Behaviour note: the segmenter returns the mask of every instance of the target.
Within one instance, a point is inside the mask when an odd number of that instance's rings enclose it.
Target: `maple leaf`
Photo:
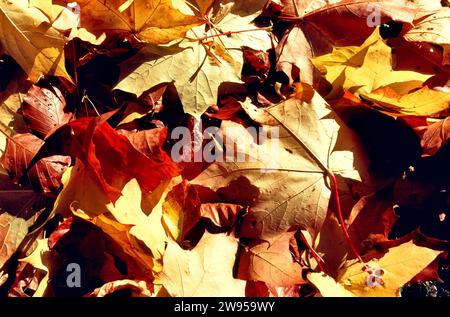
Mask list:
[[[332,53],[314,58],[313,62],[318,69],[325,75],[325,77],[334,87],[327,97],[331,99],[336,98],[343,88],[352,92],[369,93],[381,87],[400,82],[424,81],[431,77],[431,75],[426,75],[411,71],[393,71],[391,48],[384,43],[377,28],[372,34],[361,46],[339,47],[334,49]]]
[[[291,231],[281,234],[271,243],[264,241],[255,240],[245,247],[239,259],[239,263],[237,277],[245,280],[262,281],[272,286],[281,286],[286,287],[305,283],[302,277],[302,269],[301,265],[293,260],[291,253],[289,249],[289,244],[295,233]]]
[[[140,40],[149,43],[156,44],[167,43],[174,39],[182,37],[191,28],[205,22],[195,16],[185,15],[174,7],[171,0],[164,0],[160,1],[152,0],[148,1],[144,0],[125,1],[117,0],[96,1],[86,0],[77,1],[80,7],[81,13],[80,27],[84,28],[95,35],[108,34],[128,34],[136,36]],[[70,1],[63,1],[67,4]]]
[[[450,93],[430,89],[426,86],[415,91],[403,95],[397,92],[394,85],[389,86],[389,85],[375,90],[370,93],[361,93],[361,96],[367,100],[374,102],[383,110],[387,113],[397,115],[407,115],[430,116],[446,109],[450,106]]]
[[[209,187],[216,191],[220,189],[222,198],[244,205],[250,205],[249,213],[245,215],[239,236],[269,240],[294,227],[301,227],[308,230],[315,237],[325,218],[331,193],[326,182],[327,175],[332,172],[351,180],[367,182],[369,178],[363,168],[359,170],[354,169],[364,165],[365,159],[360,143],[338,118],[320,96],[316,93],[309,104],[297,99],[290,99],[273,107],[260,109],[248,104],[243,104],[254,120],[266,125],[268,140],[260,145],[254,143],[253,137],[240,125],[222,122],[222,126],[229,141],[225,142],[227,148],[235,146],[233,163],[214,163],[194,179],[190,183]],[[238,155],[244,155],[248,160],[235,162]],[[247,199],[251,186],[255,193],[251,199]],[[279,129],[279,136],[273,137],[274,129]],[[230,187],[229,194],[225,188]],[[343,191],[345,186],[341,184]]]
[[[245,282],[241,280],[233,278],[233,267],[235,262],[238,245],[237,239],[232,236],[228,236],[224,234],[212,234],[205,232],[199,243],[190,251],[182,249],[176,242],[169,240],[167,248],[163,258],[163,270],[160,277],[164,287],[171,296],[197,297],[238,296],[244,296],[245,292]]]
[[[37,155],[38,158],[45,153],[58,150],[69,154],[83,161],[84,167],[88,168],[90,174],[101,187],[111,201],[115,201],[120,195],[121,190],[130,179],[136,178],[145,192],[153,192],[162,182],[179,174],[177,166],[173,163],[168,155],[159,156],[163,161],[147,157],[136,149],[125,136],[121,135],[108,124],[106,120],[116,112],[110,112],[98,118],[90,117],[74,120],[67,124],[62,126],[46,139],[46,143]]]
[[[399,288],[405,284],[420,272],[440,254],[440,251],[431,250],[431,249],[414,245],[412,241],[393,248],[379,260],[373,260],[367,263],[358,263],[350,265],[348,264],[342,269],[339,279],[340,283],[349,291],[358,296],[377,296],[382,297],[399,295]],[[370,287],[367,282],[369,277],[368,272],[362,269],[367,265],[371,265],[375,267],[380,267],[383,271],[382,279],[384,283],[381,285]]]
[[[271,46],[270,39],[264,30],[259,30],[249,23],[260,13],[265,1],[261,0],[246,1],[240,0],[233,2],[225,2],[213,18],[215,28],[206,31],[204,26],[198,27],[187,33],[187,37],[191,38],[169,46],[148,46],[141,50],[138,54],[121,65],[121,79],[115,88],[140,95],[148,89],[161,83],[168,83],[173,82],[183,105],[184,111],[196,117],[200,117],[207,108],[216,103],[219,85],[228,82],[241,83],[240,77],[243,61],[241,46],[245,45],[257,50],[267,50]],[[253,30],[246,32],[240,32],[246,27]],[[228,36],[217,36],[221,33]]]
[[[52,75],[64,77],[71,81],[71,78],[65,70],[64,62],[64,47],[66,40],[58,31],[50,26],[50,22],[46,16],[37,8],[29,7],[27,0],[15,0],[11,1],[1,0],[0,5],[0,44],[7,53],[12,56],[26,73],[31,81],[35,82],[43,75]]]

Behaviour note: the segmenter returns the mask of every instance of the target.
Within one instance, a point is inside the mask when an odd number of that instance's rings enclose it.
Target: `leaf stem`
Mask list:
[[[317,262],[319,267],[322,272],[326,272],[325,268],[324,267],[325,262],[324,260],[315,250],[308,242],[305,236],[300,232],[298,232],[298,235],[299,237],[306,246],[311,253],[311,254],[315,259]]]
[[[354,254],[361,263],[365,263],[364,262],[356,248],[348,232],[342,213],[338,189],[337,180],[335,176],[332,172],[329,172],[328,174],[332,182],[333,193],[335,197],[336,206],[338,219],[343,231],[344,235],[347,240],[348,243]]]

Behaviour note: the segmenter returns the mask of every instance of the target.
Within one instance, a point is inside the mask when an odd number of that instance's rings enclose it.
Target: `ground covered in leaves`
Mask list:
[[[65,0],[0,0],[0,296],[22,297],[39,296],[401,296],[450,297],[450,193],[450,120],[450,9],[447,1],[423,0],[335,0],[79,0],[72,4]]]

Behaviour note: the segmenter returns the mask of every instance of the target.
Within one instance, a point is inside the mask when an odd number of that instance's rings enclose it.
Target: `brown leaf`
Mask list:
[[[45,137],[53,130],[60,126],[69,122],[73,114],[64,112],[66,105],[65,100],[60,91],[57,87],[52,87],[52,91],[46,88],[43,88],[33,85],[24,97],[24,102],[22,106],[22,110],[24,118],[32,130],[38,133],[39,137]]]
[[[56,192],[59,188],[61,184],[61,176],[70,163],[70,157],[66,156],[56,155],[43,158],[36,163],[26,175],[24,174],[30,166],[30,162],[39,150],[44,142],[37,137],[29,133],[16,135],[12,138],[8,139],[7,147],[3,155],[0,160],[0,162],[8,172],[13,179],[21,183],[27,184],[27,182],[31,183],[35,188],[43,190],[45,192]]]
[[[422,137],[421,144],[425,154],[430,155],[434,155],[443,145],[447,144],[450,137],[450,120],[448,116],[447,118],[443,119],[428,126]]]
[[[4,212],[0,214],[0,267],[1,269],[8,259],[14,254],[24,238],[28,232],[28,225],[25,219],[19,217],[11,216],[8,212]]]
[[[197,17],[184,14],[175,8],[170,0],[164,0],[160,1],[152,0],[148,1],[142,0],[126,1],[114,0],[100,1],[80,0],[76,2],[80,5],[81,13],[81,17],[80,26],[97,35],[104,33],[108,35],[113,34],[118,34],[133,35],[142,41],[155,44],[167,43],[174,39],[183,37],[188,30],[195,26],[203,23],[201,19]],[[69,1],[63,0],[66,5]]]
[[[406,0],[368,0],[362,1],[344,0],[337,3],[328,4],[310,12],[303,16],[303,20],[307,23],[312,23],[320,32],[324,38],[330,41],[335,45],[342,46],[360,44],[373,32],[374,25],[369,26],[368,19],[373,22],[377,22],[374,18],[379,16],[381,23],[385,23],[391,20],[408,23],[412,23],[418,10],[417,6]],[[341,27],[344,20],[345,22],[345,27]],[[373,6],[371,10],[369,6]]]
[[[303,82],[310,84],[313,84],[313,70],[314,68],[310,60],[313,56],[312,48],[311,47],[301,28],[295,27],[281,39],[276,48],[276,53],[278,58],[276,66],[276,71],[283,71],[288,76],[290,86],[295,80],[299,79]]]
[[[245,247],[239,259],[239,264],[237,277],[245,280],[262,281],[273,286],[282,286],[287,287],[299,284],[305,283],[302,277],[302,266],[294,261],[289,249],[289,243],[296,232],[286,232],[281,234],[271,243],[265,241],[255,240]]]
[[[268,240],[275,238],[279,234],[296,227],[306,228],[314,237],[320,229],[326,214],[331,193],[326,183],[326,176],[331,171],[336,171],[342,178],[343,183],[348,182],[354,184],[361,180],[365,183],[369,178],[365,170],[368,166],[360,143],[333,112],[320,96],[316,93],[310,103],[295,99],[290,99],[273,107],[260,109],[248,103],[243,104],[254,121],[261,122],[266,130],[267,139],[261,144],[256,143],[252,134],[241,126],[228,122],[222,122],[222,128],[226,137],[225,143],[227,154],[223,154],[225,161],[232,159],[235,164],[215,162],[190,182],[219,191],[240,179],[238,188],[229,192],[224,192],[219,195],[226,201],[250,207],[249,212],[244,218],[239,233],[240,237],[257,238]],[[342,184],[338,186],[345,191],[346,185]],[[248,183],[247,190],[242,185]],[[249,195],[252,190],[256,195]],[[342,191],[342,196],[348,196]]]

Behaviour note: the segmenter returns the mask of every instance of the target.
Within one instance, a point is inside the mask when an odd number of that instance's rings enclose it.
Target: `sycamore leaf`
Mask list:
[[[289,249],[289,244],[295,233],[291,231],[279,235],[271,244],[265,241],[254,240],[247,246],[245,246],[243,251],[240,256],[237,277],[245,280],[262,281],[272,286],[280,286],[287,287],[299,284],[305,283],[302,277],[302,268],[300,264],[294,261],[291,253]]]
[[[366,183],[369,179],[364,169],[367,165],[360,143],[348,128],[344,125],[321,97],[316,93],[309,104],[296,99],[290,99],[273,107],[262,110],[245,105],[253,119],[263,124],[266,129],[267,140],[261,145],[256,144],[251,134],[238,124],[221,122],[224,134],[229,141],[225,142],[227,151],[233,150],[231,156],[223,160],[230,162],[230,157],[234,163],[218,162],[211,165],[191,182],[220,191],[222,197],[245,206],[250,205],[249,213],[245,215],[239,236],[269,240],[294,227],[301,227],[310,231],[312,237],[316,235],[326,217],[330,195],[330,190],[327,184],[327,176],[330,171],[343,177],[343,182],[340,186],[343,197],[348,189],[344,184],[348,181],[354,183],[361,182]],[[252,199],[247,199],[250,192],[254,192]]]
[[[112,0],[101,1],[99,0],[77,0],[80,7],[81,15],[80,27],[86,29],[90,32],[96,35],[107,34],[130,34],[135,36],[142,41],[155,44],[167,43],[174,39],[182,37],[191,28],[205,22],[197,17],[184,14],[172,6],[172,0],[136,0],[132,1]],[[66,4],[72,1],[64,0]]]
[[[26,220],[22,218],[11,215],[6,212],[0,213],[0,269],[4,265],[9,258],[14,254],[24,238],[28,232],[28,225]]]
[[[327,97],[331,99],[338,97],[342,90],[348,90],[352,92],[365,93],[369,93],[376,89],[393,83],[413,81],[424,81],[431,77],[431,75],[426,75],[411,71],[393,71],[391,48],[384,42],[379,33],[377,28],[368,39],[359,47],[355,46],[334,48],[332,53],[314,58],[313,62],[317,68],[321,71],[324,76],[334,87]]]
[[[391,248],[380,260],[372,260],[367,263],[359,263],[348,265],[341,270],[339,281],[347,290],[357,296],[372,297],[372,296],[383,297],[393,297],[399,295],[399,288],[405,284],[426,267],[441,253],[424,247],[415,246],[412,242],[407,242],[397,247]],[[384,272],[381,276],[383,285],[372,285],[368,282],[371,277],[368,271],[362,269],[367,265],[381,268]]]
[[[264,51],[270,48],[271,42],[266,32],[258,29],[250,23],[259,13],[266,1],[260,0],[247,1],[241,0],[224,3],[213,18],[216,28],[206,31],[204,26],[197,27],[186,35],[190,38],[170,46],[148,46],[141,50],[138,54],[121,65],[121,79],[115,88],[133,93],[139,96],[148,89],[162,83],[168,83],[173,82],[181,99],[185,112],[197,117],[201,116],[208,107],[216,103],[219,86],[223,83],[228,82],[241,83],[240,77],[243,61],[241,46],[245,45],[255,49]],[[238,32],[245,28],[254,29],[254,31],[235,33],[210,39],[198,40],[200,38],[212,35],[216,36],[219,32]]]
[[[28,0],[0,0],[0,44],[7,53],[12,56],[27,74],[30,80],[35,82],[43,75],[52,75],[64,77],[71,81],[70,77],[65,69],[64,50],[63,50],[66,40],[58,31],[50,26],[50,22],[46,16],[38,9],[33,7],[28,7]]]
[[[232,296],[239,297],[245,295],[245,282],[241,280],[233,278],[233,267],[236,259],[236,255],[238,247],[238,241],[235,237],[222,234],[212,234],[205,232],[199,243],[190,251],[184,250],[175,242],[170,240],[163,258],[163,272],[159,275],[163,285],[170,295],[176,297],[211,297]]]

